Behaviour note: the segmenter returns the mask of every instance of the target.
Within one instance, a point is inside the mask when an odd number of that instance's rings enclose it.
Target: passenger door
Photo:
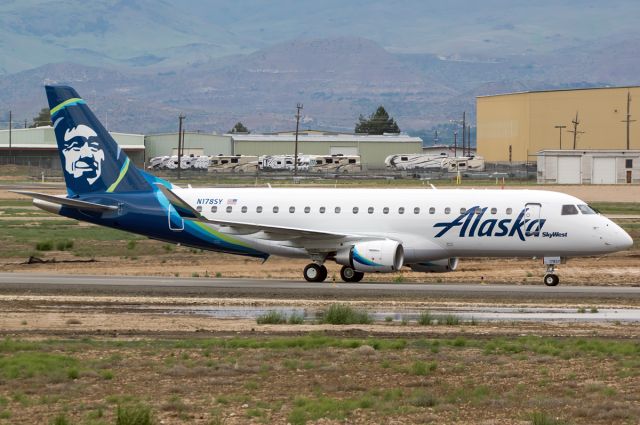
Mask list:
[[[540,236],[541,222],[540,223],[541,215],[541,203],[527,203],[525,206],[525,218],[526,226],[525,237],[536,237]]]

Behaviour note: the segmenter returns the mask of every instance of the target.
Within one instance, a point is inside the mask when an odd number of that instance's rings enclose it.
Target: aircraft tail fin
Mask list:
[[[149,191],[153,189],[147,180],[118,145],[89,108],[86,103],[73,88],[66,86],[45,86],[63,171],[69,196],[95,192]]]

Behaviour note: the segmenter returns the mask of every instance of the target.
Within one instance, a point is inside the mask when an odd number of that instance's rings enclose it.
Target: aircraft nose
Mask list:
[[[611,228],[609,239],[609,245],[617,251],[620,250],[624,250],[632,247],[634,242],[630,235],[623,229],[612,221],[609,227]]]

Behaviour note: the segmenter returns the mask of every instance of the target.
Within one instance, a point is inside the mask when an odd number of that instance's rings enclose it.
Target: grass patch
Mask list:
[[[411,374],[418,376],[425,376],[433,372],[437,369],[437,362],[431,362],[427,363],[417,360],[411,366],[409,370]]]
[[[323,314],[320,321],[322,323],[337,325],[354,324],[368,324],[372,323],[372,319],[366,311],[361,311],[353,309],[351,306],[344,304],[332,304]]]
[[[426,311],[422,312],[418,318],[417,323],[420,325],[424,326],[431,325],[435,320],[435,318],[430,312]]]
[[[68,376],[69,371],[76,369],[78,365],[78,361],[72,357],[56,354],[40,352],[17,352],[10,355],[0,357],[0,377],[8,380],[39,377],[44,375],[44,377],[61,379]]]
[[[257,324],[283,324],[287,322],[286,315],[278,311],[269,311],[264,314],[257,317],[256,320]]]
[[[152,415],[151,408],[142,404],[136,404],[134,405],[118,405],[116,413],[116,425],[153,425],[155,422]]]
[[[288,417],[289,422],[293,425],[301,425],[305,424],[309,421],[314,421],[323,418],[338,420],[344,420],[354,409],[371,407],[367,399],[338,399],[325,396],[314,399],[300,397],[295,400],[294,407]]]
[[[551,416],[543,412],[535,412],[530,415],[531,425],[566,425],[567,422]]]

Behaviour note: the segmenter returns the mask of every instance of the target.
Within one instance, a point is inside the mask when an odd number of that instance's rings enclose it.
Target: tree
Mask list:
[[[30,128],[34,128],[40,126],[42,126],[51,125],[51,121],[50,112],[49,108],[42,108],[38,114],[37,116],[32,119],[32,124],[28,127]]]
[[[373,135],[380,135],[384,133],[400,133],[400,129],[394,119],[391,118],[383,106],[379,106],[375,112],[376,113],[371,114],[368,119],[361,115],[360,116],[358,122],[355,127],[355,133],[363,133]]]
[[[250,133],[250,132],[241,122],[237,122],[231,130],[230,133],[234,134],[235,133]]]

